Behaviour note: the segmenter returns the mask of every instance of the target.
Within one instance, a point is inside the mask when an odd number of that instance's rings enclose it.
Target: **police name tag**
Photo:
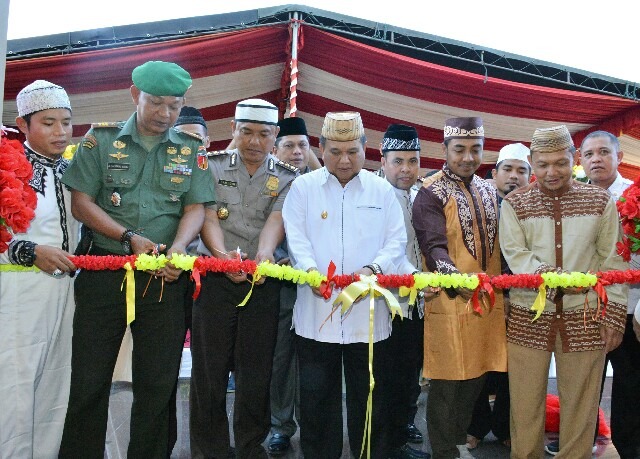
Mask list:
[[[110,170],[127,171],[131,168],[129,163],[113,163],[109,162],[108,164],[107,162],[107,169]]]
[[[238,182],[219,179],[218,182],[221,185],[231,187],[237,187],[237,183]]]

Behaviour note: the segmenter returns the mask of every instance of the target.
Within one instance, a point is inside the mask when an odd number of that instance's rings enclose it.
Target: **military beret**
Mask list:
[[[132,75],[133,84],[140,90],[146,93],[156,96],[167,96],[182,97],[192,85],[192,79],[187,71],[175,63],[159,61],[149,61],[133,69]]]

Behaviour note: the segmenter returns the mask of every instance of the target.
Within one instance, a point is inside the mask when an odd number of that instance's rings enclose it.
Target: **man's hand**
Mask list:
[[[268,261],[271,263],[275,263],[274,257],[272,251],[271,253],[258,251],[256,255],[256,263],[259,264],[264,261]],[[261,276],[256,282],[255,280],[255,285],[259,285],[263,284],[266,280],[266,276]]]
[[[606,353],[610,352],[615,349],[621,344],[623,337],[623,333],[616,330],[603,324],[599,324],[601,338],[605,345],[605,351]]]
[[[636,318],[634,316],[633,321],[633,329],[635,333],[637,339],[640,341],[640,324]]]
[[[132,253],[136,255],[146,253],[144,254],[149,254],[160,251],[161,252],[166,249],[166,245],[162,244],[157,244],[146,238],[138,234],[134,234],[131,238],[130,242],[132,251]]]
[[[422,289],[423,295],[423,299],[425,302],[431,300],[435,298],[440,294],[441,290],[440,288],[436,287],[424,287],[426,288]]]
[[[239,271],[234,273],[232,272],[226,272],[225,274],[228,279],[235,283],[239,283],[247,281],[247,275],[244,271]],[[234,250],[234,251],[225,252],[227,259],[237,259],[244,260],[248,258],[248,254],[244,252],[239,252]]]
[[[470,289],[459,287],[461,288],[456,288],[456,292],[466,301],[470,301],[473,296],[474,292],[475,291]]]
[[[54,275],[54,271],[58,274],[57,270],[64,272],[76,271],[76,266],[67,258],[72,255],[59,248],[46,245],[35,245],[35,259],[34,263],[36,267],[45,272]],[[61,275],[55,275],[55,277],[59,277]]]
[[[159,276],[164,277],[165,281],[170,282],[176,281],[183,271],[175,266],[169,261],[165,266],[165,267],[159,270],[158,273]],[[167,258],[170,260],[173,254],[185,254],[186,250],[181,247],[171,247],[167,254]]]

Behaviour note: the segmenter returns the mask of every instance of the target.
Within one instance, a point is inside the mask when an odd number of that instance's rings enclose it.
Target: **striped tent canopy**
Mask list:
[[[125,120],[135,109],[129,92],[132,68],[148,60],[174,61],[187,69],[193,77],[193,85],[187,94],[187,103],[201,110],[207,122],[213,149],[224,149],[231,139],[231,122],[237,101],[256,97],[268,100],[281,108],[281,117],[289,116],[291,109],[306,122],[312,145],[317,146],[325,112],[348,110],[361,112],[368,141],[366,168],[373,170],[379,167],[379,144],[389,123],[402,123],[416,126],[422,144],[421,159],[422,173],[443,166],[442,133],[444,121],[453,116],[481,116],[487,137],[481,175],[494,165],[500,148],[508,143],[521,142],[528,146],[535,128],[566,124],[577,146],[588,132],[600,129],[610,131],[619,137],[624,156],[620,171],[629,179],[640,175],[640,104],[632,98],[518,82],[441,65],[405,55],[344,34],[335,33],[307,22],[291,20],[236,30],[202,34],[141,44],[137,43],[58,55],[12,59],[7,61],[3,124],[12,126],[17,113],[15,98],[20,89],[36,79],[45,79],[65,87],[71,98],[75,139],[81,137],[93,122]],[[292,28],[298,26],[296,72],[292,81]]]

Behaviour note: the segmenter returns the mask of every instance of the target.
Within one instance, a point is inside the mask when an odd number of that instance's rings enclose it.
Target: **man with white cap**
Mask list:
[[[490,431],[506,446],[510,444],[509,421],[509,390],[507,373],[493,371],[488,373],[484,386],[475,404],[471,422],[467,430],[467,449],[474,449]],[[497,197],[499,206],[506,195],[516,189],[527,185],[531,175],[531,167],[529,161],[529,149],[521,143],[507,145],[501,148],[495,168],[491,172],[497,191]],[[505,313],[508,314],[509,302],[509,293],[507,289],[503,289]],[[496,394],[492,407],[489,401],[489,394]],[[504,274],[511,274],[504,262],[502,268]]]
[[[62,181],[72,189],[72,207],[74,215],[93,231],[93,243],[89,254],[101,256],[144,254],[167,250],[167,256],[186,253],[186,247],[198,233],[204,221],[204,204],[214,201],[213,185],[207,169],[206,153],[200,137],[187,134],[173,128],[192,81],[187,71],[173,62],[149,61],[133,69],[130,91],[136,109],[126,122],[94,124],[82,141]],[[111,380],[122,339],[129,322],[133,339],[131,432],[127,455],[131,458],[168,458],[169,403],[178,374],[184,339],[184,299],[189,282],[188,275],[170,263],[156,272],[134,271],[135,289],[135,306],[127,301],[127,289],[122,288],[126,270],[81,270],[75,282],[76,305],[73,332],[72,372],[69,405],[60,452],[60,458],[102,457],[105,446]]]
[[[67,406],[71,368],[71,340],[74,309],[73,281],[69,274],[75,272],[75,265],[67,258],[77,243],[78,223],[71,215],[70,192],[62,185],[61,177],[69,163],[61,156],[68,144],[72,133],[70,100],[62,87],[43,80],[37,80],[21,90],[17,96],[18,116],[15,122],[26,138],[24,152],[33,172],[29,184],[35,195],[35,214],[25,232],[13,234],[7,251],[0,255],[0,263],[11,268],[0,270],[0,430],[0,457],[21,457],[56,458],[58,453]],[[2,157],[3,162],[11,158]]]
[[[586,458],[592,455],[594,426],[597,414],[604,355],[619,344],[625,327],[626,315],[627,287],[624,283],[605,286],[607,298],[606,311],[595,310],[598,300],[595,291],[578,287],[546,289],[546,296],[539,305],[537,290],[528,288],[511,288],[507,338],[511,415],[511,458],[519,459],[543,456],[545,402],[551,353],[555,354],[558,389],[562,414],[560,421],[559,458]],[[616,252],[616,243],[622,239],[616,206],[606,189],[572,180],[572,170],[575,147],[567,127],[563,125],[535,130],[531,144],[531,165],[538,180],[509,194],[501,205],[499,235],[502,252],[513,274],[530,274],[626,270],[628,266]],[[586,305],[591,305],[594,310],[586,311]]]
[[[293,323],[297,337],[300,385],[300,415],[301,447],[305,458],[338,459],[342,453],[342,367],[346,386],[347,425],[351,453],[357,458],[370,447],[371,457],[387,459],[389,453],[387,443],[388,418],[385,383],[388,353],[388,340],[391,331],[390,316],[383,299],[376,299],[371,331],[369,320],[369,299],[354,304],[348,315],[327,320],[331,313],[339,291],[325,291],[325,296],[308,285],[298,284]],[[407,237],[402,212],[392,186],[385,180],[364,169],[366,139],[360,114],[353,112],[329,112],[325,118],[319,143],[325,166],[299,177],[293,183],[283,209],[289,251],[294,267],[301,270],[328,272],[331,261],[336,266],[335,275],[393,273],[404,256]],[[369,365],[372,365],[375,384],[372,395],[370,445],[362,442],[370,388]],[[373,339],[373,362],[369,362],[369,339]]]
[[[202,291],[194,303],[191,347],[193,360],[190,397],[191,416],[190,432],[192,458],[226,457],[230,448],[229,428],[226,407],[227,384],[230,370],[234,370],[236,385],[233,423],[236,455],[243,458],[267,457],[262,443],[270,430],[269,395],[273,356],[278,324],[280,282],[274,279],[261,279],[253,284],[244,272],[222,274],[210,273],[202,279]],[[248,258],[257,262],[274,261],[274,251],[284,237],[282,207],[291,183],[298,174],[297,168],[284,163],[271,154],[278,131],[278,108],[262,99],[248,99],[237,103],[234,118],[231,124],[235,150],[216,152],[209,158],[217,198],[215,206],[207,207],[198,252],[223,259]],[[249,301],[239,307],[250,291]]]
[[[521,143],[509,144],[501,148],[495,168],[492,171],[492,178],[494,179],[497,190],[499,204],[508,193],[518,188],[525,186],[529,181],[531,174],[531,166],[528,158],[530,154],[529,149]]]

